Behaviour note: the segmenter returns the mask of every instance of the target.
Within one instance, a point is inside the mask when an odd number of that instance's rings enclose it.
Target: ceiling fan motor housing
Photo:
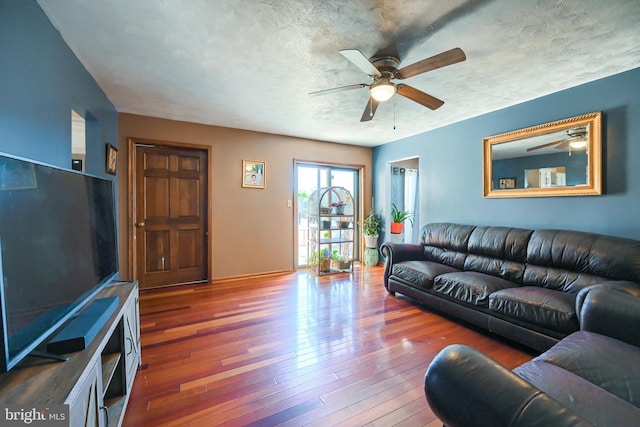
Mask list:
[[[587,130],[585,126],[581,127],[569,129],[566,132],[568,136],[573,138],[574,137],[584,138],[587,134]]]
[[[384,76],[390,78],[388,79],[394,78],[398,68],[400,62],[399,58],[391,56],[383,56],[381,57],[373,57],[369,60]],[[391,76],[385,76],[386,73]]]

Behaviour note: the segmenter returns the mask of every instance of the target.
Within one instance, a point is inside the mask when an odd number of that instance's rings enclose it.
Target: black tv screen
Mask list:
[[[2,330],[2,358],[0,370],[6,371],[12,368],[44,341],[117,274],[118,268],[114,185],[111,181],[73,171],[61,169],[0,154],[0,302]]]

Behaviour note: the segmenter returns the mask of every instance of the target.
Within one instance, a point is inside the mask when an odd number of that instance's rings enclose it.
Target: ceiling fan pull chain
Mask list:
[[[396,127],[396,103],[394,98],[393,107],[393,128],[395,131]]]

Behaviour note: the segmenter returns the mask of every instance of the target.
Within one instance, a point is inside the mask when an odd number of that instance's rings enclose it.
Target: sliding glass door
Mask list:
[[[359,169],[333,165],[307,163],[297,162],[295,167],[297,199],[296,226],[295,233],[297,237],[296,254],[296,263],[298,268],[303,268],[307,266],[308,208],[307,206],[309,197],[313,192],[319,188],[334,186],[340,186],[345,188],[352,194],[354,201],[354,211],[359,213]],[[359,260],[359,253],[354,253],[354,258]],[[359,245],[357,242],[354,246],[356,252]]]

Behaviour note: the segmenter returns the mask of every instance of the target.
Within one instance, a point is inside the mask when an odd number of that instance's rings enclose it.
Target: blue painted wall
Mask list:
[[[117,146],[118,140],[118,113],[107,97],[71,50],[34,0],[0,0],[0,152],[11,154],[70,169],[71,161],[71,109],[75,110],[87,120],[87,140],[86,171],[91,174],[113,178],[105,173],[105,142]]]
[[[388,162],[410,157],[419,156],[420,174],[420,225],[430,222],[451,222],[481,225],[500,225],[531,228],[559,228],[590,231],[605,234],[640,239],[640,120],[640,68],[633,70],[440,128],[375,148],[373,152],[373,189],[376,211],[388,218],[387,198]],[[483,199],[482,141],[484,137],[596,111],[603,111],[603,183],[605,195],[599,196],[501,199]],[[425,111],[425,115],[439,112]]]

